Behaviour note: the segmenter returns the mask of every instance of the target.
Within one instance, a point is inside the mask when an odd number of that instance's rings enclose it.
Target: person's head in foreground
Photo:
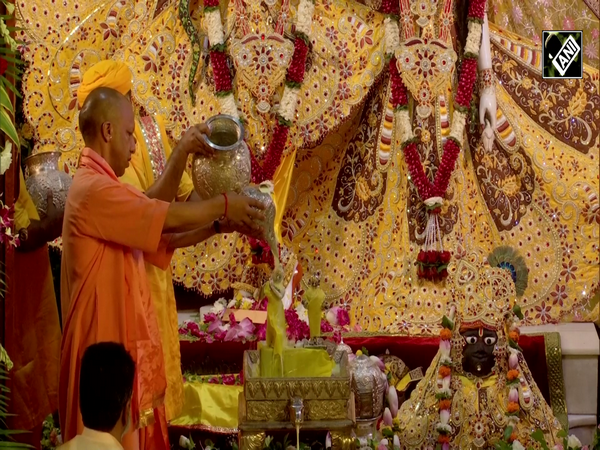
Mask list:
[[[110,342],[104,342],[92,345],[86,349],[81,363],[80,380],[80,407],[83,423],[86,428],[95,431],[109,433],[119,441],[126,434],[131,423],[131,403],[135,372],[135,362],[122,344]]]
[[[128,98],[111,88],[101,87],[93,90],[87,97],[84,103],[79,116],[79,128],[86,146],[90,148],[103,157],[113,170],[117,177],[122,176],[128,166],[132,156],[135,152],[136,144],[134,135],[135,127],[134,113],[131,103]]]

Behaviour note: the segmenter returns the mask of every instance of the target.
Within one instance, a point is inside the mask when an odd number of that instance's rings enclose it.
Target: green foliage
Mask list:
[[[19,43],[12,37],[19,28],[6,26],[6,22],[13,18],[14,10],[14,5],[7,0],[0,0],[5,6],[9,14],[0,16],[0,58],[8,63],[7,69],[0,77],[0,130],[6,137],[12,141],[19,147],[20,145],[15,123],[15,113],[14,108],[9,99],[8,93],[13,92],[16,97],[21,97],[15,84],[21,78],[22,72],[22,64],[17,47]]]
[[[7,380],[9,379],[7,366],[5,361],[1,361],[0,364],[0,448],[24,449],[33,448],[32,446],[15,442],[14,437],[15,435],[27,433],[27,431],[9,430],[7,424],[7,419],[15,415],[8,413],[8,407],[10,400],[10,389],[5,385]],[[0,345],[0,351],[5,354],[4,350]]]

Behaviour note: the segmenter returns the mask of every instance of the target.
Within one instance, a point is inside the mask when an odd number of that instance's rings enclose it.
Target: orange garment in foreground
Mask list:
[[[97,342],[112,341],[124,344],[136,363],[136,373],[132,404],[133,427],[146,427],[140,433],[141,448],[161,450],[167,447],[168,437],[163,432],[166,428],[163,411],[161,426],[146,426],[153,423],[163,402],[166,386],[163,358],[159,332],[145,271],[144,259],[164,269],[168,267],[172,253],[167,252],[168,236],[161,235],[169,204],[158,200],[150,199],[135,189],[120,183],[105,159],[87,147],[82,153],[80,164],[67,198],[63,228],[63,246],[61,292],[64,327],[61,356],[60,381],[60,417],[64,441],[70,440],[84,430],[79,407],[79,374],[82,355],[88,346]],[[124,441],[125,450],[137,448],[130,443],[131,433]]]
[[[9,289],[13,290],[15,304],[6,309],[6,350],[14,365],[13,369],[9,372],[11,389],[9,411],[17,416],[9,419],[10,429],[25,430],[32,430],[36,427],[40,427],[47,416],[55,411],[58,406],[58,380],[61,333],[47,244],[30,252],[14,251],[15,269],[15,280],[9,284]],[[34,204],[26,188],[22,172],[20,172],[20,186],[19,195],[15,205],[15,227],[17,231],[29,227],[31,221],[40,219]]]

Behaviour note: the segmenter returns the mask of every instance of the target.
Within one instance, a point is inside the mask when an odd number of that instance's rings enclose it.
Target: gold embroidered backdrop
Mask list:
[[[429,334],[437,326],[451,293],[448,286],[417,281],[414,262],[419,249],[423,207],[416,205],[397,137],[394,132],[391,150],[380,144],[383,127],[395,128],[393,116],[385,117],[390,89],[383,52],[383,15],[352,1],[317,0],[312,27],[312,49],[296,122],[291,129],[291,144],[299,149],[284,223],[284,243],[295,252],[306,272],[320,271],[328,301],[350,303],[353,319],[366,330]],[[497,81],[498,123],[493,151],[487,154],[480,145],[477,129],[469,134],[469,147],[460,156],[442,216],[447,218],[444,245],[454,253],[449,275],[460,286],[475,283],[488,253],[496,246],[509,245],[518,249],[528,262],[530,285],[521,301],[527,323],[596,318],[589,300],[598,287],[600,210],[598,172],[600,104],[598,70],[586,65],[584,79],[547,82],[540,77],[540,50],[531,42],[493,26],[492,35],[493,68]],[[134,100],[148,111],[167,117],[170,137],[176,141],[191,123],[199,122],[218,112],[211,69],[201,60],[196,86],[196,106],[191,104],[187,79],[192,61],[190,41],[178,17],[177,4],[167,4],[157,12],[155,1],[59,1],[50,6],[44,0],[27,0],[17,4],[26,44],[24,55],[29,64],[24,83],[25,114],[37,141],[34,151],[60,150],[65,152],[64,169],[73,172],[81,144],[76,128],[76,90],[84,70],[101,59],[110,57],[126,61],[134,71]],[[234,235],[219,237],[177,254],[173,261],[175,280],[206,295],[252,277],[248,243]],[[237,76],[235,82],[239,104],[248,119],[249,143],[259,157],[270,138],[274,114],[257,114],[249,80]],[[247,11],[259,27],[271,33],[281,2],[271,6]],[[226,33],[233,40],[241,37],[235,24],[245,3],[237,1],[223,9]],[[200,7],[194,7],[191,14],[200,33],[204,28]],[[530,3],[492,0],[493,7],[514,4],[523,8]],[[296,14],[296,2],[289,3],[290,28]],[[277,85],[271,104],[275,105],[284,87]]]

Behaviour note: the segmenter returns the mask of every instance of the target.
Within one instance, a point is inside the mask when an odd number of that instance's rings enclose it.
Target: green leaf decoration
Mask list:
[[[0,108],[0,131],[4,132],[19,148],[20,146],[18,134],[12,119],[8,112],[5,108]]]
[[[508,441],[510,437],[511,436],[513,431],[513,427],[512,426],[508,426],[505,430],[503,438],[504,438],[504,440]]]
[[[362,352],[365,356],[369,356],[369,354],[368,350],[364,347],[363,346],[361,350]]]
[[[448,317],[444,315],[442,321],[442,326],[445,328],[452,330],[454,329],[454,324]]]
[[[14,115],[14,108],[4,87],[0,83],[0,107],[6,109],[12,114]]]
[[[539,429],[536,430],[536,431],[531,434],[531,438],[535,440],[535,441],[539,443],[543,450],[550,450],[548,446],[545,438],[543,432]]]

